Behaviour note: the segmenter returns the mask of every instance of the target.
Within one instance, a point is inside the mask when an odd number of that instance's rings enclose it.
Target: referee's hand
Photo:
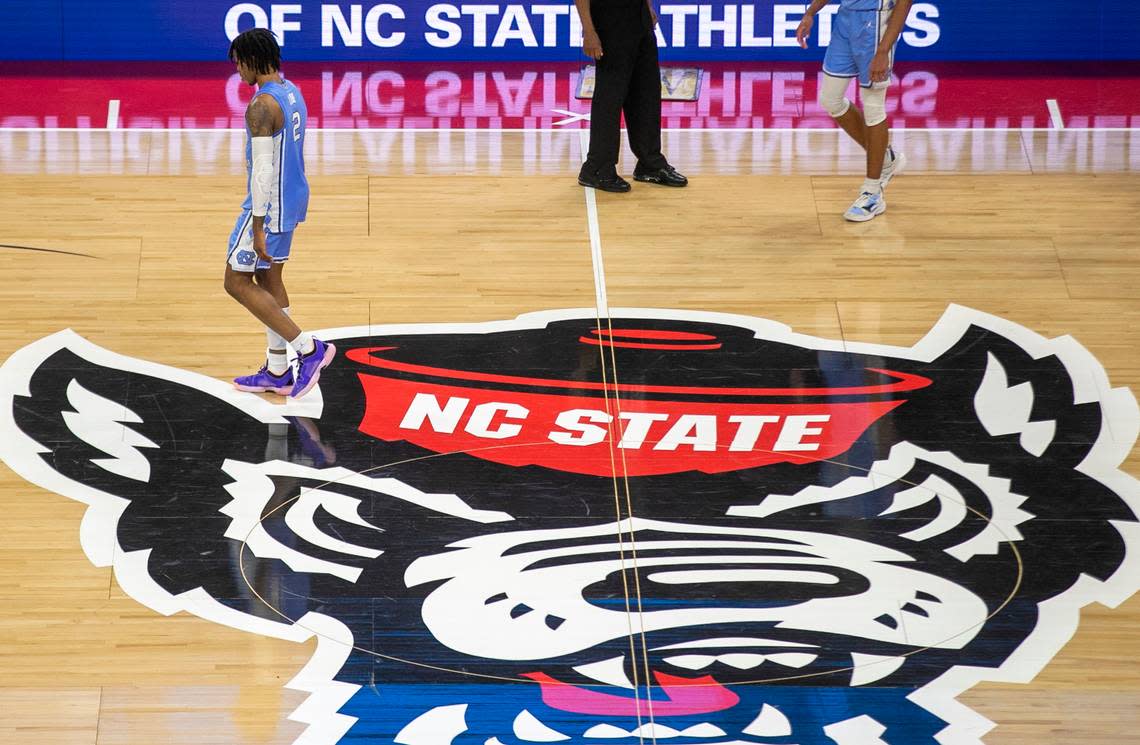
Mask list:
[[[603,55],[603,51],[599,36],[595,31],[590,33],[585,33],[583,39],[583,51],[585,55],[595,60],[600,59]]]

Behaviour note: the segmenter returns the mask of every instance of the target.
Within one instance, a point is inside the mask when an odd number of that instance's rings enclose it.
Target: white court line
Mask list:
[[[1053,129],[1061,130],[1065,129],[1064,123],[1061,114],[1058,103],[1056,99],[1047,99],[1046,103],[1050,116]]]
[[[110,99],[108,104],[106,129],[111,130],[118,129],[119,120],[120,100],[118,99]]]
[[[595,288],[599,332],[603,324],[610,321],[596,200],[596,189],[584,186]],[[626,591],[626,608],[630,639],[630,649],[634,671],[635,700],[637,704],[637,721],[641,727],[640,685],[637,672],[637,654],[634,638],[637,633],[633,626],[633,612],[628,585]],[[614,394],[613,398],[618,414],[614,421],[620,420],[621,404],[612,339],[610,344],[599,345],[603,379],[606,384],[606,353],[608,348],[611,362],[610,374],[613,384]],[[619,475],[614,464],[614,487],[615,504],[619,526],[616,539],[621,547],[621,567],[623,579],[626,571],[624,530],[620,527],[621,511],[618,484]],[[641,649],[647,684],[649,679],[648,652],[646,648],[644,614],[640,589],[638,584],[636,615],[640,622]],[[624,451],[621,458],[626,504],[631,521],[633,514]],[[589,130],[579,128],[579,139],[583,163],[588,156],[589,142]],[[638,573],[636,539],[630,529],[629,539],[632,561],[632,571],[636,579]],[[651,727],[655,727],[652,694],[647,698],[648,718]],[[639,733],[639,745],[645,745],[645,736]],[[611,437],[610,453],[611,461],[614,455]],[[653,734],[653,745],[657,744],[657,735]],[[609,396],[605,407],[609,410]]]
[[[601,249],[600,228],[597,210],[595,189],[588,187],[584,187],[591,255],[591,260],[593,269],[596,307],[599,319],[609,318],[608,299],[602,253]],[[588,151],[588,130],[580,129],[579,134],[582,155],[584,161]]]
[[[580,121],[589,123],[590,119],[590,112],[576,112],[560,109],[551,109],[551,111],[567,118],[552,123],[556,127],[564,127],[569,124]]]
[[[337,133],[373,133],[377,132],[400,133],[542,133],[589,131],[584,128],[573,129],[561,128],[389,128],[379,127],[339,128],[308,128],[306,132]],[[841,133],[840,128],[762,128],[666,128],[661,131],[671,133],[695,132],[700,133]],[[1056,126],[1044,127],[898,127],[891,130],[895,133],[950,132],[1043,132],[1056,131]],[[245,128],[181,127],[129,127],[118,130],[139,133],[244,132]],[[0,132],[86,132],[99,131],[98,127],[0,127]],[[1132,127],[1065,127],[1066,132],[1140,132],[1140,124]]]

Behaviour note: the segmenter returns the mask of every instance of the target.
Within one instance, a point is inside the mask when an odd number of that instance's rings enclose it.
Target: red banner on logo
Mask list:
[[[805,463],[831,458],[843,453],[873,422],[902,404],[904,400],[874,400],[810,403],[734,403],[622,398],[622,389],[536,393],[359,374],[366,398],[366,410],[359,430],[384,441],[406,441],[436,453],[465,453],[485,460],[513,466],[535,465],[567,472],[609,477],[618,474],[640,476],[692,471],[716,473],[782,463]],[[892,373],[905,382],[899,386],[911,389],[929,384],[929,380]],[[364,362],[364,357],[350,352],[349,357]],[[838,390],[831,393],[851,395],[852,390]],[[801,396],[821,395],[801,390]]]

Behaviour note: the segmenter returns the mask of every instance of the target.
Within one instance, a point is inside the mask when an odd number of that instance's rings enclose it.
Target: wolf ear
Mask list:
[[[313,660],[287,687],[314,694],[292,717],[343,734],[352,721],[336,713],[358,688],[333,681],[355,644],[350,628],[334,617],[308,611],[295,622],[268,608],[233,570],[243,542],[225,537],[233,519],[220,511],[232,500],[225,487],[234,479],[221,468],[227,459],[265,460],[271,426],[287,425],[279,407],[215,379],[111,353],[68,331],[59,333],[21,349],[0,366],[0,458],[27,481],[89,505],[79,531],[84,550],[96,566],[112,566],[119,585],[136,601],[167,616],[181,611],[240,630],[299,643],[318,637]],[[241,566],[254,577],[288,572],[289,568],[250,556]]]
[[[1073,466],[1082,461],[1099,437],[1103,422],[1102,392],[1107,391],[1107,379],[1102,390],[1094,380],[1105,377],[1102,366],[1070,338],[1046,339],[1029,333],[1019,327],[1006,334],[1002,329],[970,324],[957,341],[918,371],[936,382],[918,397],[911,409],[921,408],[928,424],[953,442],[983,438],[988,448],[1010,446],[1032,458],[1042,458],[1048,450],[1050,460],[1061,460]]]
[[[40,457],[48,467],[76,483],[130,499],[168,499],[171,487],[177,487],[179,468],[189,466],[191,460],[219,463],[226,457],[263,457],[266,422],[285,422],[279,415],[259,420],[245,409],[261,400],[244,401],[220,381],[112,354],[72,334],[50,337],[17,353],[5,366],[3,382],[16,430],[12,435]],[[57,341],[55,350],[43,342]]]
[[[1135,441],[1139,419],[1136,400],[1127,388],[1113,388],[1102,365],[1072,337],[1045,338],[1005,320],[976,314],[949,345],[918,371],[936,381],[907,406],[909,430],[901,435],[920,443],[924,437],[941,448],[954,451],[968,462],[990,464],[991,475],[1012,479],[1011,490],[1028,498],[1021,508],[1039,518],[1082,520],[1081,526],[1106,526],[1110,520],[1135,518],[1119,492],[1127,479],[1119,469]],[[1100,542],[1116,546],[1120,539],[1111,528],[1105,537],[1085,536],[1084,546]],[[1046,529],[1047,524],[1036,520],[1022,528],[1023,534]],[[1055,551],[1055,539],[1040,542]]]
[[[111,565],[116,549],[126,552],[174,545],[184,556],[227,548],[224,533],[228,518],[218,512],[230,499],[224,487],[230,479],[220,468],[226,458],[264,460],[268,422],[285,422],[266,401],[234,391],[221,381],[110,353],[69,332],[61,332],[18,351],[0,369],[0,428],[0,455],[13,470],[39,486],[90,505],[80,533],[85,550],[96,565]],[[170,577],[172,593],[181,591],[180,582],[202,584],[189,568],[186,578]]]
[[[1101,426],[1102,410],[1097,400],[1078,403],[1074,374],[1081,374],[1067,368],[1062,360],[1054,354],[1034,359],[1020,348],[1003,339],[991,339],[989,343],[980,346],[976,356],[974,390],[972,401],[978,420],[991,437],[1014,437],[1025,452],[1039,459],[1056,443],[1081,443],[1085,452],[1095,442]]]

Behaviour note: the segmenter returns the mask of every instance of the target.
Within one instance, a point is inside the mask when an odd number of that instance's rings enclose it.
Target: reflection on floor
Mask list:
[[[470,175],[559,175],[572,185],[582,159],[582,130],[509,131],[453,130],[328,130],[309,132],[306,150],[307,172],[313,175]],[[208,176],[229,174],[237,178],[245,173],[245,132],[237,130],[16,130],[0,130],[0,173],[11,175],[90,175]],[[895,130],[892,143],[907,154],[909,174],[1019,174],[1140,173],[1140,128],[1129,130]],[[666,130],[663,134],[663,151],[687,175],[857,175],[863,171],[864,153],[842,133],[835,129],[787,131]],[[623,173],[629,173],[635,160],[625,145]]]

